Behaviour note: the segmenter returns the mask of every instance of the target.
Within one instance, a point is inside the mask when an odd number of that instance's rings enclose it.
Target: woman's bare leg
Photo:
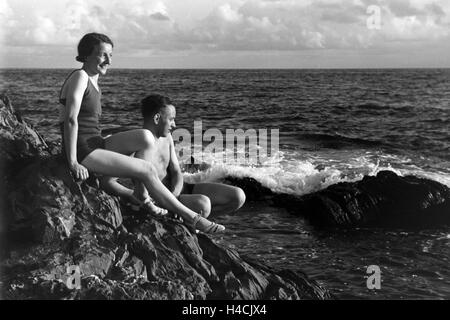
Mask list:
[[[98,149],[89,154],[83,161],[83,165],[92,171],[100,173],[108,176],[127,177],[141,182],[143,192],[149,192],[152,197],[159,205],[180,216],[189,224],[193,223],[196,228],[208,233],[212,233],[221,232],[225,230],[224,226],[213,223],[199,215],[182,204],[164,185],[159,179],[155,168],[150,162],[142,159],[148,159],[156,140],[150,131],[143,129],[138,129],[116,134],[105,139],[105,148],[108,150]],[[140,158],[133,158],[125,156],[133,153]]]
[[[146,160],[149,159],[149,155],[152,150],[155,139],[153,135],[149,130],[143,129],[137,129],[115,134],[105,139],[105,149],[127,155],[134,153],[135,158]],[[148,197],[148,193],[143,183],[139,181],[135,181],[135,189],[133,195],[140,200],[144,200]]]
[[[188,221],[192,221],[197,214],[179,202],[176,198],[162,183],[159,179],[152,164],[144,160],[133,158],[114,152],[102,149],[96,149],[85,158],[82,163],[88,170],[101,174],[109,176],[115,176],[123,178],[129,178],[142,181],[148,191],[155,200],[167,209],[181,216]]]

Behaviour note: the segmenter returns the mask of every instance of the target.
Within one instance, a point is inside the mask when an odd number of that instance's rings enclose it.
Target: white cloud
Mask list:
[[[223,20],[227,22],[234,23],[238,23],[242,21],[243,16],[238,12],[232,9],[230,5],[228,4],[224,4],[218,8],[218,17]]]
[[[28,30],[26,34],[29,38],[31,36],[35,43],[40,44],[49,44],[55,41],[55,36],[57,32],[57,28],[54,22],[50,18],[39,16],[37,16],[37,28],[32,30]]]
[[[120,6],[124,12],[128,12],[129,15],[135,17],[148,17],[157,14],[168,17],[167,7],[162,1],[153,2],[155,1],[137,0],[133,0],[131,1],[126,1],[125,7],[123,1],[120,1]]]
[[[389,2],[382,6],[382,14],[381,19],[382,27],[380,31],[377,35],[373,35],[374,45],[382,45],[386,42],[398,41],[404,44],[408,41],[428,41],[432,40],[447,41],[450,35],[449,28],[449,24],[450,8],[446,2],[442,1],[433,1],[425,0],[421,1],[407,0],[396,0]]]
[[[5,19],[11,16],[13,12],[7,1],[1,1],[0,4],[0,17],[1,19]]]
[[[0,4],[0,16],[4,38],[9,47],[61,46],[75,50],[77,43],[83,34],[94,31],[106,33],[112,38],[118,51],[130,55],[135,51],[142,55],[161,52],[188,51],[196,52],[241,51],[249,52],[256,51],[273,52],[288,51],[345,49],[350,50],[364,50],[372,48],[383,48],[394,43],[404,50],[411,44],[423,41],[429,48],[431,40],[437,45],[450,40],[450,1],[444,0],[257,0],[192,0],[189,4],[175,0],[96,0],[38,0],[2,0]],[[368,17],[366,10],[369,5],[378,5],[381,10],[381,29],[369,30],[365,24]]]
[[[13,14],[13,12],[9,5],[7,1],[0,1],[0,44],[6,43],[5,41],[6,29],[10,24],[9,20]]]
[[[118,44],[133,45],[143,48],[166,49],[170,50],[177,47],[188,48],[213,48],[225,50],[298,50],[314,48],[362,48],[379,45],[384,41],[407,40],[448,37],[449,5],[446,1],[419,0],[364,0],[276,1],[238,0],[226,2],[217,1],[206,17],[199,17],[180,27],[178,16],[172,16],[168,5],[175,6],[172,2],[145,0],[112,1],[102,0],[95,2],[84,0],[52,2],[45,0],[47,7],[43,6],[24,15],[18,6],[12,9],[5,0],[0,3],[0,16],[7,14],[10,22],[6,29],[10,35],[15,34],[20,24],[26,39],[16,40],[17,37],[9,36],[9,43],[23,45],[25,41],[31,44],[39,44],[69,45],[77,41],[83,33],[93,31],[104,32],[114,38]],[[375,34],[366,28],[367,10],[369,4],[379,4],[382,10],[382,29]],[[22,23],[14,25],[14,19]]]

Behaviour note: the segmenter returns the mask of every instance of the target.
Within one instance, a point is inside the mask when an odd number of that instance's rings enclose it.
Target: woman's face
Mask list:
[[[112,54],[113,48],[111,44],[106,43],[102,43],[96,46],[90,56],[87,57],[84,66],[86,70],[89,74],[96,75],[98,74],[105,75],[110,64],[112,60]]]

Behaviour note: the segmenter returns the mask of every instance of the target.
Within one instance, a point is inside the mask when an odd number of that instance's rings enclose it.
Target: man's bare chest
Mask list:
[[[153,165],[154,165],[158,172],[159,178],[161,179],[165,177],[167,173],[167,168],[169,164],[170,160],[170,147],[167,141],[158,141],[155,146],[155,152],[152,152],[151,161]]]

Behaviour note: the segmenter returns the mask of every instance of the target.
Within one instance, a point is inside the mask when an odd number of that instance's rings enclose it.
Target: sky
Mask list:
[[[181,0],[0,0],[0,68],[71,68],[80,66],[75,60],[77,43],[86,32],[98,32],[106,34],[114,41],[113,67],[118,68],[397,68],[420,67],[450,67],[450,1],[444,0]]]

